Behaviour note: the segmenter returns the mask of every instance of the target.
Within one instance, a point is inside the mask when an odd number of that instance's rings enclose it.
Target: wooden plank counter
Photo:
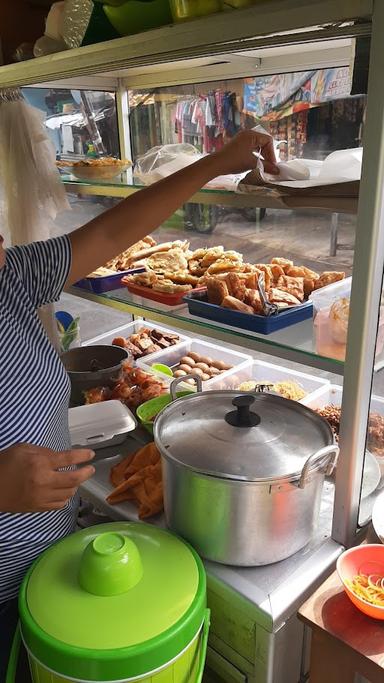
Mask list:
[[[298,616],[311,630],[312,636],[310,671],[310,683],[354,683],[357,672],[373,683],[384,683],[384,621],[372,619],[361,613],[351,602],[345,593],[336,572],[334,572],[300,609]]]

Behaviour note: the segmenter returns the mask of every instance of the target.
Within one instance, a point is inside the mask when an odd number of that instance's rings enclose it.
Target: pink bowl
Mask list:
[[[353,593],[345,582],[352,579],[359,574],[378,574],[384,576],[384,545],[380,544],[366,544],[360,546],[354,547],[344,552],[338,559],[336,568],[341,581],[348,596],[356,607],[365,614],[376,619],[384,620],[384,607],[373,605]]]

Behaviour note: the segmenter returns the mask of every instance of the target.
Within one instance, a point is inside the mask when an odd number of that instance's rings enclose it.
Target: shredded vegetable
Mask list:
[[[358,574],[351,580],[346,580],[346,584],[351,591],[359,598],[369,603],[377,606],[384,607],[384,576],[373,574],[368,575],[364,574]]]

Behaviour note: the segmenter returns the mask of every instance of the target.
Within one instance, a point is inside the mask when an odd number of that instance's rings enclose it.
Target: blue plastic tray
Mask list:
[[[192,292],[186,294],[182,299],[187,303],[189,311],[193,315],[205,318],[228,325],[247,330],[257,332],[263,334],[268,334],[300,322],[312,317],[313,311],[313,306],[311,301],[306,302],[299,306],[286,309],[275,315],[269,317],[258,315],[253,315],[229,309],[213,304],[208,303],[206,292]]]
[[[122,276],[145,271],[143,267],[136,268],[124,271],[120,271],[111,275],[99,277],[90,277],[84,278],[77,282],[75,286],[94,293],[99,294],[126,286],[121,283]]]

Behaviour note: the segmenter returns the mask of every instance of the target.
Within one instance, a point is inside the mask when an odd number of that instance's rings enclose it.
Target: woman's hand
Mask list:
[[[78,449],[60,452],[28,444],[18,444],[0,452],[0,511],[14,513],[41,512],[63,508],[70,498],[74,496],[79,486],[94,474],[95,468],[89,465],[74,470],[58,471],[60,469],[89,462],[94,456],[94,452],[86,449]]]
[[[266,172],[274,174],[278,173],[275,156],[272,137],[268,135],[251,130],[247,130],[239,133],[218,152],[212,155],[212,157],[218,165],[220,175],[232,174],[244,172],[257,167],[257,157],[254,152],[259,153],[263,160],[263,164]]]

